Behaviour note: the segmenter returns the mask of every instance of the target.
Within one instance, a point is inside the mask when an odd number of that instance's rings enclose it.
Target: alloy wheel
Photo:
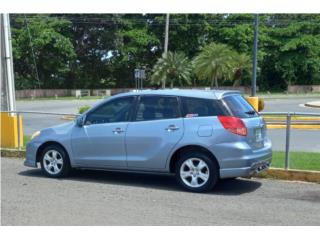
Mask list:
[[[198,188],[206,184],[209,178],[210,172],[209,168],[206,162],[199,158],[189,158],[183,162],[180,168],[180,177],[184,183],[188,186],[192,188]]]
[[[50,150],[44,155],[43,160],[43,165],[46,171],[50,174],[54,175],[60,173],[63,167],[63,158],[61,154],[58,151],[54,150]]]

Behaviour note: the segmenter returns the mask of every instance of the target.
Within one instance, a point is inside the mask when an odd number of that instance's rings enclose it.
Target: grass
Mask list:
[[[320,171],[320,153],[306,152],[290,152],[289,157],[290,157],[289,168],[289,169],[308,170]],[[271,167],[280,168],[284,168],[285,154],[285,152],[279,151],[274,151],[273,154],[272,162]]]
[[[290,157],[289,168],[292,169],[305,170],[309,170],[320,171],[320,153],[306,152],[290,152]],[[284,168],[285,154],[285,152],[281,151],[274,151],[273,154],[272,162],[271,167],[280,168]],[[26,144],[30,141],[31,137],[32,136],[25,135],[24,138],[24,144],[23,149],[25,149]]]
[[[25,149],[27,144],[31,139],[31,136],[28,135],[24,135],[23,140],[23,144],[22,149]]]

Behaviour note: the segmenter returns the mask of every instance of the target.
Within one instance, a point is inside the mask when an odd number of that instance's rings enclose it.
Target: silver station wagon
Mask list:
[[[196,192],[203,192],[212,189],[219,179],[242,177],[249,177],[268,168],[272,157],[271,143],[266,134],[266,125],[264,121],[249,103],[237,91],[174,90],[148,90],[125,93],[108,98],[78,117],[75,121],[52,127],[36,132],[27,146],[26,166],[35,167],[40,163],[43,173],[50,177],[66,177],[72,168],[161,173],[175,174],[178,181],[185,189]]]

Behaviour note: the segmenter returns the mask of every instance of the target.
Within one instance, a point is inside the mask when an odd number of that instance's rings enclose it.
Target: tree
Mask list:
[[[152,83],[161,84],[163,80],[170,82],[171,89],[175,84],[181,86],[184,84],[190,85],[191,83],[192,66],[191,63],[184,53],[178,52],[172,52],[168,51],[167,54],[164,53],[161,58],[159,58],[157,62],[153,68],[151,80]]]
[[[250,70],[252,66],[252,62],[250,56],[247,55],[243,53],[240,54],[236,52],[234,52],[233,59],[234,75],[233,79],[234,81],[233,86],[239,86],[243,83],[241,81],[244,75],[245,71],[246,71]]]
[[[231,49],[225,44],[220,44],[212,43],[205,46],[199,55],[195,57],[194,62],[195,73],[200,80],[207,80],[211,83],[211,87],[216,86],[214,87],[219,87],[218,80],[224,80],[231,77],[233,70],[233,53]]]
[[[152,68],[161,56],[163,49],[165,22],[165,14],[27,14],[26,17],[30,32],[35,58],[32,53],[29,35],[24,15],[20,14],[12,14],[11,20],[13,44],[14,66],[17,89],[26,89],[38,86],[34,64],[35,59],[40,80],[40,88],[91,88],[134,87],[133,74],[133,69],[143,67],[146,71],[147,80],[151,79]],[[286,89],[288,84],[319,84],[320,80],[319,66],[320,46],[320,14],[260,14],[257,81],[260,90],[275,90],[282,91]],[[253,44],[253,32],[254,14],[170,14],[169,49],[173,52],[183,52],[190,60],[203,54],[207,44],[213,42],[217,45],[225,44],[221,51],[235,50],[240,54],[251,56]],[[202,81],[206,84],[230,84],[234,79],[234,85],[245,84],[250,78],[249,58],[235,54],[232,58],[236,60],[231,68],[230,55],[224,56],[218,51],[210,57],[226,64],[218,63],[215,68],[207,57],[210,64],[200,66],[207,71],[199,71],[194,81]],[[176,80],[174,84],[185,84],[185,79],[180,83]],[[212,73],[212,67],[218,71]],[[146,81],[146,87],[152,82]],[[212,79],[214,74],[217,79]]]
[[[20,28],[13,28],[13,51],[15,68],[17,83],[17,88],[34,88],[35,86],[43,88],[58,88],[66,84],[68,74],[71,70],[71,64],[75,59],[76,56],[73,45],[70,39],[70,31],[71,23],[66,20],[62,20],[54,18],[49,18],[45,15],[38,15],[36,16],[26,18],[21,16],[13,19],[13,26],[20,26]],[[37,80],[34,61],[36,63],[39,77],[39,83]],[[34,55],[31,53],[33,48]]]

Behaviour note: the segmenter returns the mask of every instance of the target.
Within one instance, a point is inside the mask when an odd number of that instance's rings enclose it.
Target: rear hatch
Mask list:
[[[227,95],[222,98],[223,103],[229,112],[232,116],[240,118],[244,123],[247,129],[247,136],[244,137],[248,144],[254,149],[259,149],[264,147],[264,140],[266,136],[266,128],[264,120],[246,100],[246,99],[239,94],[230,94],[232,95]]]

